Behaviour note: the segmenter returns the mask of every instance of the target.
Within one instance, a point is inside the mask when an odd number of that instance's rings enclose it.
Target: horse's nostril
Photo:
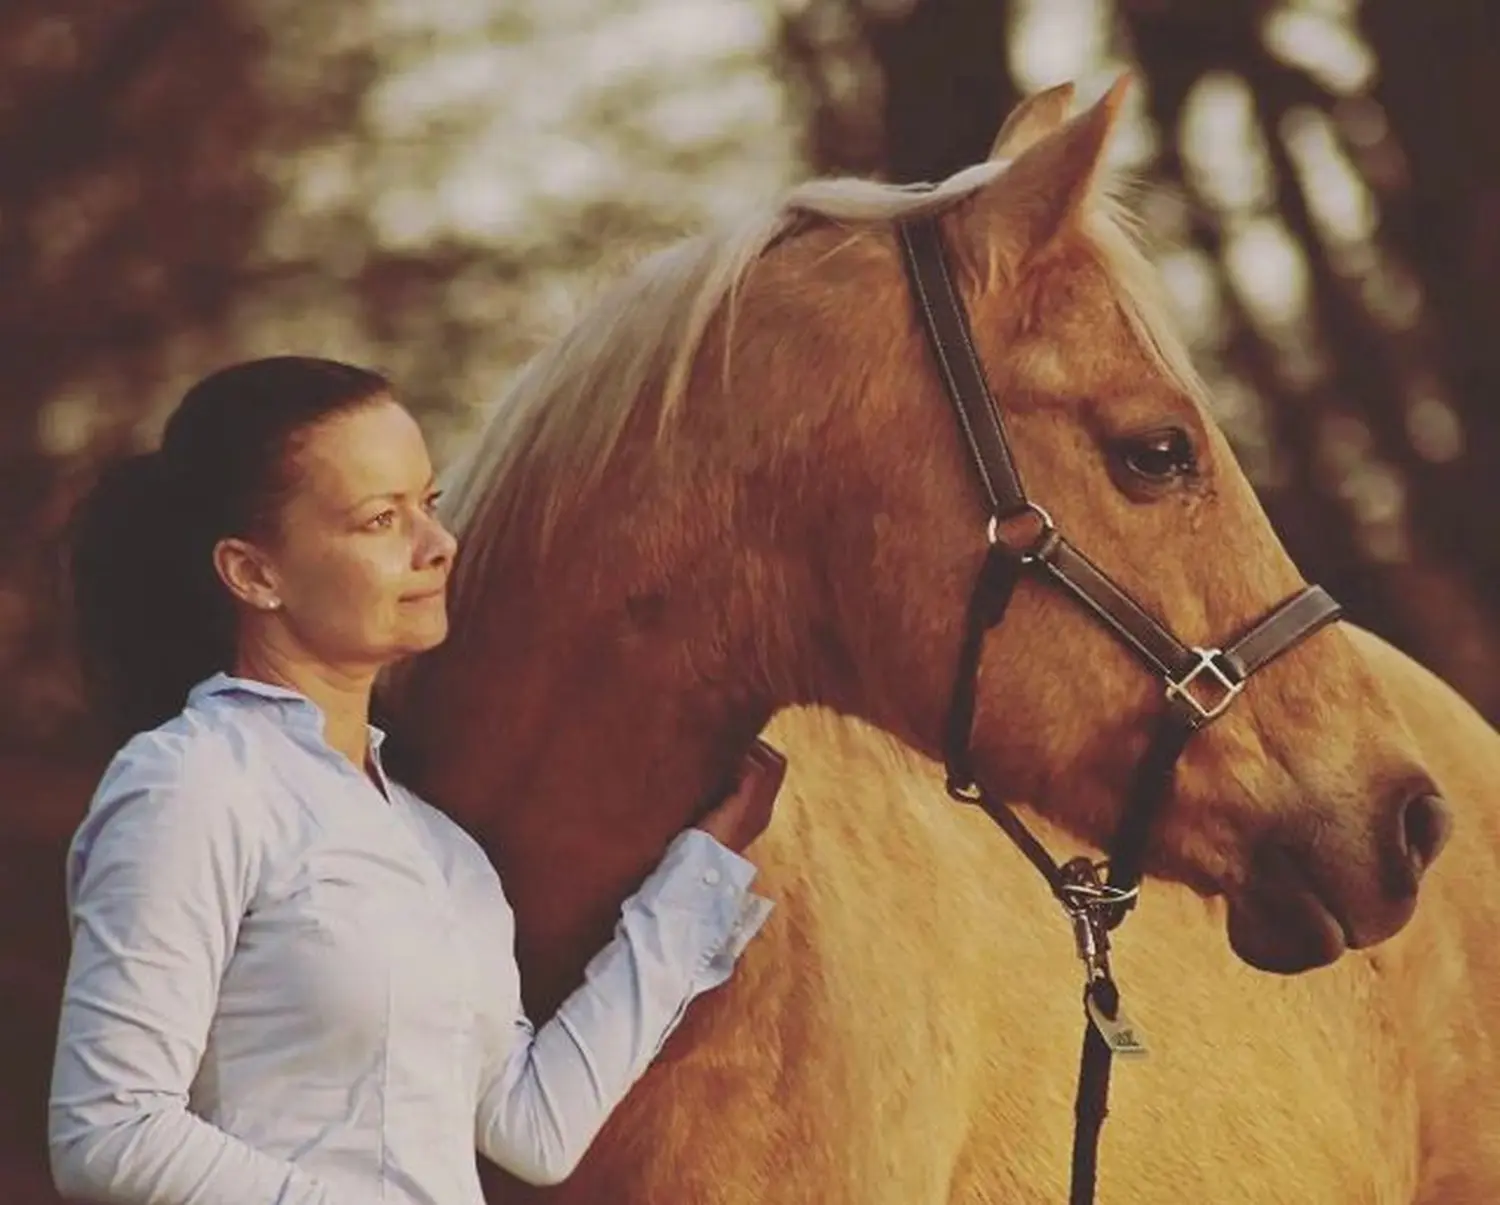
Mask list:
[[[1437,859],[1448,837],[1451,827],[1451,814],[1445,801],[1437,794],[1425,793],[1413,797],[1405,805],[1402,817],[1402,835],[1414,872],[1420,875]]]

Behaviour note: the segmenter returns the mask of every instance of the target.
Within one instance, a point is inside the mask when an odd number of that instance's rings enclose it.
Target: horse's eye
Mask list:
[[[1193,443],[1185,431],[1175,428],[1121,441],[1116,448],[1116,454],[1120,462],[1128,471],[1146,482],[1160,484],[1195,474],[1197,470],[1197,460]]]

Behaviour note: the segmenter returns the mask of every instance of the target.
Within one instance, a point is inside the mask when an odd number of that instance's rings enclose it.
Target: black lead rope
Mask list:
[[[1097,1180],[1098,1148],[1103,1125],[1108,1113],[1108,1102],[1113,1056],[1111,1049],[1096,1024],[1085,1025],[1075,1101],[1075,1124],[1069,1199],[1069,1205],[1093,1205]],[[1084,992],[1084,1008],[1087,1017],[1096,1007],[1110,1017],[1118,1017],[1119,993],[1112,977],[1086,985]]]
[[[1123,821],[1109,858],[1107,886],[1122,902],[1105,901],[1095,915],[1075,920],[1075,936],[1080,936],[1080,954],[1089,970],[1084,989],[1085,1024],[1075,1102],[1075,1122],[1069,1205],[1093,1205],[1100,1137],[1106,1116],[1114,1050],[1144,1049],[1121,1012],[1119,992],[1108,962],[1108,933],[1124,919],[1136,897],[1144,853],[1163,800],[1168,796],[1177,760],[1195,729],[1174,706],[1163,713],[1148,753],[1137,771]],[[1078,925],[1093,929],[1092,940],[1101,948],[1091,957],[1086,945],[1088,937],[1077,934]]]

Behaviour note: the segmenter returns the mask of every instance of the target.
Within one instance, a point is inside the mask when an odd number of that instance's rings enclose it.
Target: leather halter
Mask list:
[[[1340,606],[1320,587],[1310,585],[1280,604],[1225,649],[1186,646],[1062,536],[1045,510],[1027,497],[1011,454],[1001,416],[974,348],[966,311],[952,281],[938,219],[930,215],[898,224],[898,234],[911,290],[920,310],[928,342],[969,449],[990,516],[986,533],[988,548],[970,599],[945,736],[947,789],[954,798],[983,807],[1039,871],[1068,916],[1085,969],[1084,1004],[1087,1019],[1076,1100],[1070,1205],[1090,1205],[1094,1198],[1099,1134],[1105,1117],[1112,1055],[1145,1052],[1122,1010],[1109,962],[1109,934],[1134,906],[1153,826],[1170,791],[1177,761],[1190,737],[1225,712],[1255,672],[1340,616]],[[1148,750],[1137,770],[1106,863],[1079,857],[1059,865],[1009,806],[977,785],[971,766],[971,742],[978,668],[985,633],[1001,621],[1018,581],[1028,572],[1059,585],[1122,640],[1164,683],[1165,703]],[[1004,530],[1025,519],[1034,530],[1024,546],[1007,543]]]

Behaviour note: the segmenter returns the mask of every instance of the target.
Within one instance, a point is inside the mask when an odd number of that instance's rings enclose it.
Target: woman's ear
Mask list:
[[[256,610],[271,611],[279,609],[282,604],[274,571],[261,551],[248,541],[233,536],[219,540],[213,550],[213,563],[219,578],[237,601]]]

